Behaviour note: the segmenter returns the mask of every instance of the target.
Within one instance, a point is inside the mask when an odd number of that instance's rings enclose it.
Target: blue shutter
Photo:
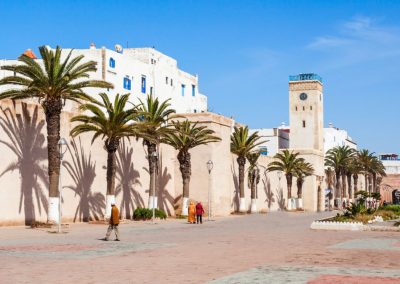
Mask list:
[[[125,77],[123,81],[123,88],[129,90],[131,90],[131,80],[129,78]]]
[[[115,60],[111,57],[109,60],[109,67],[114,68],[115,68]]]
[[[182,96],[184,96],[185,92],[185,85],[183,84],[182,83],[181,88]]]
[[[192,96],[196,96],[195,95],[196,86],[194,85],[192,85]]]
[[[146,76],[143,76],[142,74],[141,83],[141,92],[145,94],[146,92]]]

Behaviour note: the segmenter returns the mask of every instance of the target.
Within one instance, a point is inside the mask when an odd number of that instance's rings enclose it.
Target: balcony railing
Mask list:
[[[300,81],[315,80],[320,81],[322,84],[322,78],[318,75],[314,73],[302,73],[304,74],[294,75],[290,75],[289,77],[289,81]]]

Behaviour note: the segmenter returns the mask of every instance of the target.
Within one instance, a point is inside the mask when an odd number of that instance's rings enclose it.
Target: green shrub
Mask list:
[[[153,213],[152,209],[146,208],[136,208],[133,214],[133,219],[137,221],[140,220],[148,220],[152,219]],[[155,209],[155,217],[158,218],[162,219],[166,219],[167,215],[166,214],[164,211],[159,209]]]
[[[380,207],[384,210],[392,211],[399,215],[400,215],[400,205],[388,205]]]

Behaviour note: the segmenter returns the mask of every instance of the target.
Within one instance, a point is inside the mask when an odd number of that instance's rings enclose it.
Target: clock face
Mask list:
[[[307,99],[307,94],[305,93],[301,93],[299,97],[300,97],[300,99],[304,101],[305,100]]]

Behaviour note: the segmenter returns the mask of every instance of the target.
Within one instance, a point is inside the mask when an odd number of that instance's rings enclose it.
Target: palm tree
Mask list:
[[[288,193],[287,198],[288,205],[287,207],[289,210],[292,209],[291,199],[292,197],[291,192],[293,180],[293,177],[297,168],[299,164],[305,162],[303,158],[299,158],[299,153],[287,150],[284,150],[280,153],[278,153],[274,156],[275,160],[269,164],[267,170],[270,171],[280,171],[285,173],[287,184],[287,189]]]
[[[112,84],[103,81],[93,80],[86,80],[89,74],[96,71],[96,61],[81,62],[84,57],[83,55],[72,58],[72,50],[66,57],[64,61],[61,61],[62,49],[58,46],[54,51],[47,47],[43,46],[38,48],[42,58],[42,65],[38,61],[24,54],[17,58],[20,64],[14,65],[2,66],[1,70],[11,71],[15,75],[5,77],[0,80],[0,85],[4,85],[17,86],[14,88],[8,89],[0,93],[0,100],[5,99],[19,100],[29,98],[38,98],[41,103],[46,117],[47,131],[48,168],[49,184],[49,199],[48,222],[58,222],[58,209],[59,199],[58,195],[60,162],[60,155],[57,144],[60,139],[60,116],[63,106],[63,101],[69,100],[79,103],[82,101],[87,101],[92,99],[84,92],[85,88],[93,87],[100,88],[113,88]]]
[[[258,160],[260,156],[260,152],[259,151],[256,151],[248,153],[246,157],[249,162],[248,175],[248,185],[251,190],[251,207],[250,212],[252,213],[256,213],[257,211],[257,186],[260,180],[260,171],[257,165]]]
[[[372,166],[372,162],[374,155],[366,149],[363,149],[358,152],[357,157],[362,168],[362,172],[364,176],[365,180],[365,190],[371,194],[371,190],[370,186],[372,185],[370,181],[371,181],[370,175]]]
[[[121,95],[117,94],[113,103],[110,102],[107,94],[101,93],[100,95],[102,102],[95,100],[91,103],[85,103],[80,106],[80,110],[90,112],[92,115],[79,115],[72,118],[71,121],[80,123],[74,127],[70,133],[72,137],[88,132],[94,132],[92,143],[101,136],[104,141],[105,148],[108,154],[107,161],[107,173],[106,212],[105,216],[109,218],[111,211],[111,205],[115,200],[115,187],[116,165],[116,152],[120,144],[122,138],[132,136],[137,132],[138,125],[132,121],[138,116],[135,108],[125,109],[129,98],[129,94]],[[102,109],[105,109],[105,114]]]
[[[248,131],[249,131],[248,127],[239,127],[235,126],[234,131],[231,136],[231,141],[230,148],[232,153],[237,155],[237,160],[239,171],[239,191],[240,197],[239,212],[246,212],[246,208],[244,192],[244,177],[246,160],[246,156],[252,151],[260,144],[264,143],[264,141],[259,141],[260,137],[257,131],[249,135]]]
[[[184,215],[188,215],[189,188],[191,172],[191,155],[189,151],[194,148],[201,145],[207,145],[208,143],[217,142],[221,140],[220,138],[214,135],[215,132],[205,126],[199,126],[197,122],[190,122],[189,120],[181,121],[176,121],[172,122],[172,127],[174,131],[166,134],[164,139],[160,141],[171,146],[178,151],[177,158],[179,161],[183,184],[183,199],[182,203],[179,203],[178,214]]]
[[[326,154],[325,161],[325,166],[330,167],[335,171],[336,181],[336,195],[335,197],[340,199],[339,207],[343,206],[342,205],[342,199],[345,195],[345,191],[346,173],[346,169],[348,165],[354,156],[356,151],[348,146],[339,146],[329,150]],[[342,178],[342,185],[340,179],[340,178]]]
[[[148,208],[157,207],[156,200],[152,200],[155,195],[155,186],[156,184],[155,179],[157,170],[158,156],[158,148],[165,135],[171,132],[171,128],[167,127],[169,120],[176,117],[174,109],[170,108],[170,99],[162,102],[150,95],[149,94],[145,102],[140,101],[141,103],[138,109],[138,121],[143,125],[138,135],[143,138],[143,143],[147,148],[147,157],[149,165],[150,182],[149,187],[149,201]]]
[[[329,196],[329,211],[331,210],[332,206],[331,201],[333,198],[333,185],[335,177],[335,172],[331,167],[327,167],[325,170],[326,180],[328,185],[329,191],[330,189]]]
[[[378,192],[377,187],[377,178],[380,177],[386,176],[385,169],[385,168],[380,160],[375,156],[374,156],[371,162],[370,174],[372,177],[373,188],[373,192]]]
[[[298,189],[297,193],[299,205],[298,204],[299,208],[303,208],[302,195],[302,190],[304,182],[306,177],[309,176],[313,175],[314,171],[314,170],[313,166],[309,163],[304,161],[302,161],[298,163],[296,169],[295,167],[294,175],[297,179],[296,184],[297,182],[297,189]]]
[[[358,175],[362,172],[362,168],[357,156],[354,156],[348,164],[346,169],[347,181],[349,189],[349,195],[350,199],[354,200],[354,193],[358,191]],[[354,182],[354,190],[352,187],[352,177]]]

